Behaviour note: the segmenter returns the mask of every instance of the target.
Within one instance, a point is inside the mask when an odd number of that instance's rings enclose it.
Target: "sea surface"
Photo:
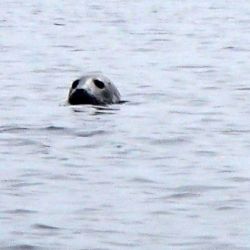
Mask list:
[[[191,0],[143,0],[139,1],[125,0],[96,1],[50,0],[37,1],[3,0],[0,4],[0,175],[0,250],[114,250],[118,249],[153,250],[183,249],[212,250],[250,250],[250,1],[208,0],[201,1]],[[113,81],[127,103],[105,107],[83,106],[70,106],[66,103],[69,87],[76,78],[88,72],[101,72]]]

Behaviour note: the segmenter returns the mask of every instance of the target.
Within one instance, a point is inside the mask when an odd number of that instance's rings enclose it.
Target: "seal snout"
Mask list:
[[[74,91],[73,89],[70,95],[68,100],[71,105],[88,104],[98,105],[99,104],[95,97],[89,94],[86,90],[82,89],[75,89]]]

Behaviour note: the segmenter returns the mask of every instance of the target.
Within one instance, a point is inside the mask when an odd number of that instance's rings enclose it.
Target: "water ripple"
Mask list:
[[[0,65],[1,94],[0,103],[0,150],[1,174],[0,178],[1,212],[0,221],[1,249],[57,249],[99,249],[250,249],[250,233],[247,227],[249,217],[249,160],[250,135],[249,122],[250,77],[249,70],[249,34],[250,1],[225,1],[207,0],[171,1],[171,5],[161,0],[149,1],[82,1],[80,6],[72,1],[26,1],[10,0],[1,5],[0,12],[1,50]],[[94,106],[88,105],[70,106],[64,102],[72,80],[91,70],[101,72],[111,78],[121,92],[123,100],[130,100],[122,105]]]

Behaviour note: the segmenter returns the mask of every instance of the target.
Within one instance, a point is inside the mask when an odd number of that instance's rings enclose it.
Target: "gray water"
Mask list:
[[[118,249],[250,249],[250,83],[250,1],[203,0],[161,1],[90,0],[82,1],[31,1],[5,0],[0,3],[0,79],[1,83],[0,102],[0,161],[1,165],[0,188],[0,249],[89,249],[93,250]],[[84,106],[71,107],[65,104],[70,84],[82,74],[94,71],[102,72],[115,83],[127,103],[103,108]]]

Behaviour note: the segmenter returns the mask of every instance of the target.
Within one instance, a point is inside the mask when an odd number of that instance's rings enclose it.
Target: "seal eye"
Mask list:
[[[79,79],[75,80],[72,84],[72,89],[74,89],[78,86],[79,82]]]
[[[93,81],[96,86],[97,87],[101,89],[103,89],[105,86],[103,82],[97,79],[94,79]]]

